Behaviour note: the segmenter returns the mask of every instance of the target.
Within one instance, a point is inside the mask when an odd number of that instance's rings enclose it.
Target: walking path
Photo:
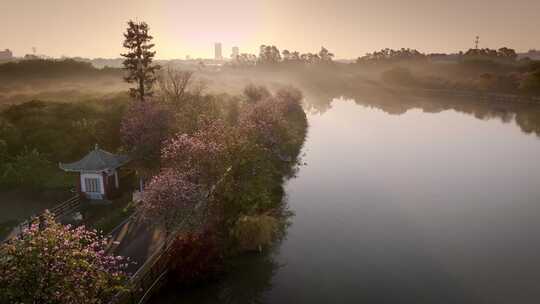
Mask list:
[[[112,231],[111,236],[111,246],[109,252],[129,258],[131,262],[127,270],[129,273],[133,274],[154,254],[160,249],[164,242],[164,232],[155,226],[150,225],[135,214],[129,218]]]

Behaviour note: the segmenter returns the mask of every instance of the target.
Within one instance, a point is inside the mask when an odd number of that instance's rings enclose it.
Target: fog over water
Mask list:
[[[304,148],[306,166],[301,167],[297,177],[287,182],[286,187],[289,207],[295,213],[285,239],[273,252],[244,260],[238,270],[218,283],[186,293],[170,291],[152,303],[174,303],[181,300],[188,303],[361,303],[531,303],[540,297],[540,243],[536,233],[540,228],[540,162],[536,161],[540,153],[540,139],[531,132],[531,119],[519,119],[519,110],[495,109],[479,104],[433,104],[429,107],[405,106],[403,111],[389,111],[389,105],[383,106],[367,99],[348,100],[338,98],[313,108],[309,117],[310,129]]]

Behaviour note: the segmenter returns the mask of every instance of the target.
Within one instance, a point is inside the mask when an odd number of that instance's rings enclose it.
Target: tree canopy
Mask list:
[[[106,238],[101,237],[96,231],[88,230],[83,226],[75,228],[57,223],[51,213],[46,212],[40,219],[23,232],[22,236],[11,240],[0,246],[0,303],[38,303],[61,304],[86,304],[107,303],[114,294],[123,289],[123,285],[127,277],[123,270],[127,267],[127,261],[123,258],[105,253],[108,242]]]

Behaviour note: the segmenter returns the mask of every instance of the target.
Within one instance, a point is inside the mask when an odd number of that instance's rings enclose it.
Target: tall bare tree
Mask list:
[[[182,103],[188,88],[192,81],[194,72],[186,70],[178,70],[167,66],[167,69],[161,73],[158,77],[158,82],[159,88],[164,99],[169,102],[176,104]]]

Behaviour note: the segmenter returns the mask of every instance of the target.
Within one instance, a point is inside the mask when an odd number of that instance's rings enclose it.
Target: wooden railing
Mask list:
[[[165,282],[168,271],[169,262],[176,234],[168,237],[151,256],[147,259],[145,263],[138,268],[134,275],[131,276],[128,285],[128,291],[117,294],[108,304],[143,304],[150,299],[151,295]],[[208,192],[205,199],[199,202],[195,209],[204,208],[206,202],[211,200],[217,188],[233,170],[229,167],[220,179],[215,183]]]
[[[144,304],[151,296],[165,281],[168,270],[169,259],[172,246],[172,242],[165,242],[157,249],[153,255],[148,258],[144,264],[139,267],[135,274],[131,277],[128,283],[128,287],[129,291],[118,293],[108,304]]]
[[[69,199],[57,205],[50,209],[48,210],[55,215],[55,219],[59,219],[67,215],[72,214],[75,210],[79,209],[81,202],[80,196],[77,194]]]
[[[59,219],[74,212],[79,208],[81,203],[80,197],[77,193],[76,195],[56,205],[49,210],[54,216],[55,220]],[[39,223],[41,217],[44,213],[39,213],[41,214],[32,216],[28,219],[20,223],[13,229],[11,234],[2,241],[5,242],[13,238],[21,236],[24,230],[31,227],[32,224]]]

